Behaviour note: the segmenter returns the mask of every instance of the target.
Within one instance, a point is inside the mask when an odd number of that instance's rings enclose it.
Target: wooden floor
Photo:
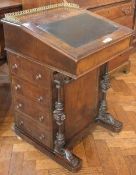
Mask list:
[[[136,53],[131,58],[132,65],[130,73],[126,75],[124,74],[116,74],[116,78],[112,78],[112,88],[109,90],[108,97],[109,110],[113,115],[124,123],[124,128],[122,132],[118,134],[113,133],[99,126],[98,126],[94,132],[89,134],[83,141],[74,148],[73,152],[79,156],[83,161],[83,167],[81,171],[75,174],[80,175],[136,175]],[[38,151],[32,146],[23,141],[19,140],[11,129],[13,120],[11,111],[9,87],[5,84],[6,85],[0,86],[0,175],[73,175],[49,158]]]

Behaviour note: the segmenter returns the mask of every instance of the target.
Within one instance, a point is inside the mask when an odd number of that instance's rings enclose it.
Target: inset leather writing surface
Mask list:
[[[85,14],[81,14],[74,16],[70,17],[64,20],[57,21],[50,23],[46,24],[42,24],[38,26],[37,27],[44,31],[48,32],[71,46],[76,48],[84,45],[91,42],[96,40],[102,37],[112,33],[118,29],[118,27],[101,19],[97,18],[99,17],[92,16],[88,14],[84,13]]]

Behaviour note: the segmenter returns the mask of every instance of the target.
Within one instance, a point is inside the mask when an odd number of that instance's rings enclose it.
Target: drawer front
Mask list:
[[[118,18],[125,16],[129,16],[133,14],[133,12],[132,3],[131,2],[127,3],[118,5],[114,5],[110,7],[105,7],[97,9],[94,10],[95,13],[107,18],[112,20]]]
[[[111,71],[117,68],[125,63],[129,61],[129,56],[132,50],[131,50],[127,52],[126,52],[119,56],[109,62],[109,71]]]
[[[49,130],[51,129],[50,127],[51,125],[50,126],[51,122],[51,117],[49,116],[50,112],[49,114],[49,109],[43,108],[40,107],[42,106],[36,105],[38,104],[28,99],[21,97],[14,97],[14,100],[15,110],[23,113],[26,114],[34,120],[38,122],[43,125],[44,125],[45,128]]]
[[[127,27],[132,28],[133,24],[133,16],[123,16],[125,17],[118,18],[114,20],[116,22]]]
[[[46,68],[43,66],[39,64],[32,61],[30,61],[25,58],[18,55],[14,54],[10,52],[10,54],[8,51],[8,59],[10,67],[10,70],[13,75],[17,75],[17,76],[34,84],[38,86],[42,86],[46,89],[50,88],[51,72],[48,68]]]
[[[130,43],[131,37],[127,38],[124,38],[126,39],[122,40],[119,42],[108,47],[109,48],[104,48],[104,49],[99,51],[95,53],[90,56],[89,56],[85,59],[80,61],[79,65],[78,63],[77,74],[79,75],[83,73],[88,71],[94,67],[97,67],[101,65],[105,62],[109,61],[116,56],[129,49],[130,45]]]
[[[89,9],[92,8],[100,7],[105,5],[114,4],[120,2],[124,2],[127,0],[78,0],[78,2],[80,6],[81,7]]]
[[[50,104],[49,98],[50,100],[51,98],[50,99],[51,96],[50,90],[49,88],[47,89],[48,88],[45,89],[41,87],[40,88],[30,83],[29,83],[26,81],[21,80],[16,77],[13,76],[12,79],[12,88],[15,95],[20,95],[26,97],[24,98],[29,98],[36,102],[40,105],[49,108]]]
[[[18,128],[24,131],[32,137],[34,138],[41,143],[47,146],[51,147],[52,143],[52,132],[47,130],[43,127],[41,127],[38,123],[34,121],[30,118],[25,115],[21,114],[23,113],[16,112],[15,115],[15,123]]]

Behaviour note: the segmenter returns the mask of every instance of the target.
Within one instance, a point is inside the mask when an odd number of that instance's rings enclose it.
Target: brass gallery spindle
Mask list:
[[[32,14],[39,12],[41,12],[47,10],[58,8],[71,8],[78,9],[79,7],[79,5],[74,3],[69,3],[65,0],[64,1],[64,2],[59,3],[55,4],[51,4],[51,3],[48,5],[36,8],[25,10],[17,12],[9,13],[5,14],[5,18],[4,20],[8,21],[13,23],[20,24],[20,21],[18,17],[23,15]]]

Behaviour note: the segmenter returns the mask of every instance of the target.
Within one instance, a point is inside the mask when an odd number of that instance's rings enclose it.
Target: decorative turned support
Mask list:
[[[108,64],[105,64],[104,67],[104,71],[100,85],[101,89],[101,99],[100,104],[99,111],[98,115],[95,120],[99,122],[104,124],[104,125],[109,127],[112,131],[116,132],[120,132],[123,126],[122,122],[119,121],[112,117],[110,113],[107,112],[108,108],[107,107],[107,102],[106,98],[107,92],[110,86],[110,80],[108,72]]]
[[[57,102],[55,104],[55,109],[53,113],[54,118],[58,127],[58,131],[56,135],[55,145],[54,149],[54,153],[62,157],[66,163],[74,169],[80,168],[80,159],[74,155],[68,150],[65,147],[65,143],[64,126],[64,120],[66,119],[66,115],[64,113],[64,108],[62,100],[62,89],[63,85],[69,82],[71,80],[67,77],[65,77],[61,74],[57,73],[54,77],[54,81],[56,85],[57,93]]]

